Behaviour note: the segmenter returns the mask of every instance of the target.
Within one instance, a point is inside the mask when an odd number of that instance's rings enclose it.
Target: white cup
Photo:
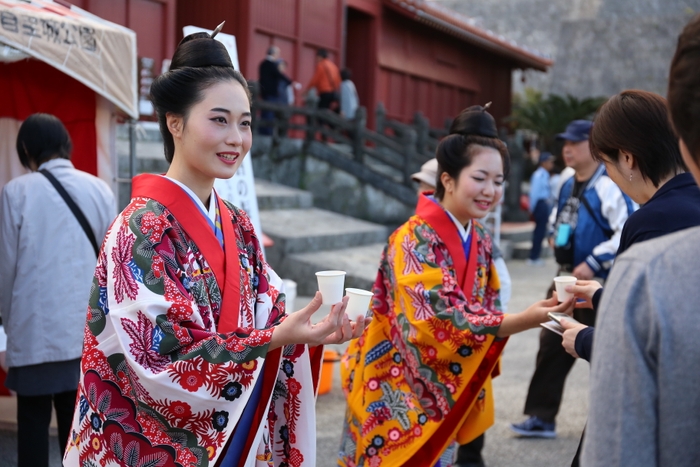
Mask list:
[[[361,316],[365,316],[368,310],[373,294],[372,292],[365,290],[353,288],[346,288],[346,293],[349,299],[346,309],[346,312],[350,321],[356,321]]]
[[[577,278],[573,276],[558,276],[554,278],[555,288],[558,298],[558,302],[564,302],[568,300],[573,297],[573,294],[565,290],[565,287],[571,285],[575,285],[577,281]]]
[[[320,271],[315,273],[317,277],[318,284],[318,288],[322,295],[323,300],[322,304],[328,304],[332,305],[342,301],[345,275],[346,275],[346,271]]]

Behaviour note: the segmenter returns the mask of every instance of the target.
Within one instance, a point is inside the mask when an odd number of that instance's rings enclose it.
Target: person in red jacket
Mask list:
[[[337,66],[329,59],[327,50],[322,48],[317,50],[316,57],[316,68],[313,76],[307,87],[308,89],[315,88],[319,96],[319,108],[324,108],[339,112],[339,99],[338,95],[341,82],[340,72]]]

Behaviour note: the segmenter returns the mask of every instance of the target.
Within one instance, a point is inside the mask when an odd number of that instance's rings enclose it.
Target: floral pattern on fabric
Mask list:
[[[373,292],[373,321],[358,340],[351,342],[341,362],[341,379],[348,405],[337,465],[349,467],[393,465],[411,465],[411,459],[423,445],[432,440],[459,398],[472,397],[468,412],[492,411],[492,407],[477,404],[476,394],[481,393],[485,377],[481,365],[485,359],[496,361],[498,353],[489,352],[503,317],[500,308],[498,279],[491,262],[491,240],[481,225],[475,221],[472,234],[476,237],[476,271],[474,284],[466,284],[467,290],[461,289],[450,251],[434,229],[417,214],[391,235],[383,254]],[[456,439],[460,425],[456,424],[446,439],[437,440],[443,450]],[[421,465],[433,465],[440,455],[433,460],[421,459]]]
[[[213,272],[201,251],[166,207],[151,199],[135,198],[113,223],[100,253],[89,301],[78,400],[64,466],[211,466],[222,455],[255,386],[261,379],[264,366],[278,363],[266,358],[273,327],[285,317],[284,294],[280,293],[281,281],[265,262],[248,216],[228,203],[224,217],[234,224],[235,243],[226,244],[227,259],[240,261],[240,305],[238,330],[227,333],[216,332],[222,305],[222,293]],[[306,432],[313,424],[315,397],[307,346],[289,346],[284,349],[284,364],[279,366],[274,397],[259,401],[270,409],[249,436],[253,439],[249,456],[256,458],[256,466],[286,465],[298,467],[315,464],[315,433]],[[306,464],[300,452],[309,453]],[[286,432],[286,442],[276,433]]]

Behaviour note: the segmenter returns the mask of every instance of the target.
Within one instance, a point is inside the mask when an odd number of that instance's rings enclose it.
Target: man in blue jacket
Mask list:
[[[565,141],[563,152],[565,163],[575,170],[575,174],[563,184],[556,207],[550,217],[551,227],[550,235],[559,269],[558,275],[569,274],[581,279],[605,279],[614,260],[620,241],[623,225],[634,209],[634,204],[607,175],[604,166],[593,159],[590,152],[588,139],[593,123],[587,120],[575,120],[568,125],[565,132],[557,136]],[[524,413],[530,417],[522,423],[511,425],[511,429],[523,437],[555,438],[556,434],[555,427],[555,418],[558,413],[566,377],[576,360],[561,347],[561,337],[545,329],[541,333],[535,372],[531,381],[526,401]],[[595,312],[591,309],[574,309],[574,319],[591,326],[595,320]]]

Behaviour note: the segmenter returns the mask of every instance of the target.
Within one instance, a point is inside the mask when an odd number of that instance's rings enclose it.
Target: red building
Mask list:
[[[410,121],[418,110],[428,117],[433,127],[441,127],[445,120],[469,105],[493,101],[492,112],[498,120],[510,114],[512,69],[529,68],[545,71],[552,61],[474,25],[472,21],[423,0],[71,0],[74,4],[112,22],[129,27],[137,33],[139,57],[154,58],[154,72],[159,73],[163,59],[169,58],[182,35],[182,26],[193,25],[212,29],[225,19],[224,32],[237,36],[241,70],[248,79],[258,80],[258,66],[270,44],[279,46],[291,77],[305,85],[313,74],[315,51],[322,47],[328,50],[333,61],[352,70],[361,103],[369,110],[370,118],[378,102],[384,102],[388,117],[402,121]]]
[[[177,0],[177,26],[179,39],[183,26],[191,24],[212,29],[223,20],[227,21],[223,31],[237,36],[241,69],[246,78],[257,80],[258,66],[270,44],[279,46],[291,77],[305,85],[313,75],[315,50],[322,47],[329,51],[332,60],[351,69],[361,102],[372,113],[379,101],[385,104],[388,117],[409,122],[418,109],[428,117],[433,127],[442,127],[445,119],[454,117],[460,110],[470,105],[493,101],[492,112],[498,120],[510,114],[512,69],[529,68],[544,71],[552,64],[551,60],[477,27],[468,19],[422,0],[248,0],[226,1]]]

